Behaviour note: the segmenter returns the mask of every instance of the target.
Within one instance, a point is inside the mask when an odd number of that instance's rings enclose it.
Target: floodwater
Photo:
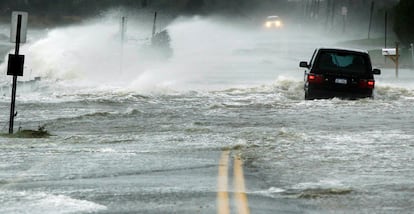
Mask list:
[[[15,129],[36,129],[42,125],[53,135],[49,138],[33,139],[0,137],[0,213],[216,213],[216,185],[219,156],[222,150],[228,148],[240,154],[244,162],[247,194],[252,213],[410,213],[414,208],[414,123],[414,75],[411,69],[401,69],[399,79],[395,78],[392,70],[382,69],[383,75],[377,77],[375,99],[349,100],[331,99],[327,100],[305,101],[303,90],[303,71],[298,67],[299,61],[308,60],[316,47],[333,45],[343,38],[331,39],[316,33],[310,35],[297,29],[285,29],[278,31],[264,31],[259,28],[249,28],[213,19],[196,17],[178,19],[168,26],[174,52],[173,57],[167,60],[138,51],[146,44],[150,29],[129,27],[124,47],[120,47],[117,21],[92,22],[81,25],[36,32],[22,48],[21,53],[26,55],[25,74],[20,80],[30,80],[37,76],[43,77],[41,81],[21,83],[18,88]],[[3,133],[7,133],[10,101],[9,77],[0,77],[2,83],[0,105],[3,110],[0,119]]]

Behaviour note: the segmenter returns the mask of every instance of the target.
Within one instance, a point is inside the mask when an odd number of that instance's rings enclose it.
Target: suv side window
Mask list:
[[[312,66],[314,63],[315,58],[316,54],[318,51],[318,49],[315,49],[310,61],[308,64],[310,65],[308,66]]]

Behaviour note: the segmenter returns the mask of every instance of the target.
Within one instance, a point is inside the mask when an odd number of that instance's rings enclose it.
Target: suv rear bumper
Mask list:
[[[325,89],[321,89],[309,87],[310,88],[305,89],[305,99],[309,100],[316,99],[328,99],[337,97],[340,98],[351,99],[372,98],[373,96],[373,89],[363,89],[343,90]]]

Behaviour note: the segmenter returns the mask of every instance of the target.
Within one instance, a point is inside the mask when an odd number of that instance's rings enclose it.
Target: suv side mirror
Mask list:
[[[309,68],[309,66],[307,62],[305,61],[301,61],[299,65],[300,67],[305,68]]]
[[[373,74],[378,75],[382,74],[381,73],[381,70],[379,69],[373,69]]]

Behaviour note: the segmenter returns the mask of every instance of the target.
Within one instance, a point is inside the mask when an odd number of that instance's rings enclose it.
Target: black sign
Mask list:
[[[9,54],[8,67],[7,71],[7,75],[18,76],[23,76],[24,62],[24,55],[19,55]]]

